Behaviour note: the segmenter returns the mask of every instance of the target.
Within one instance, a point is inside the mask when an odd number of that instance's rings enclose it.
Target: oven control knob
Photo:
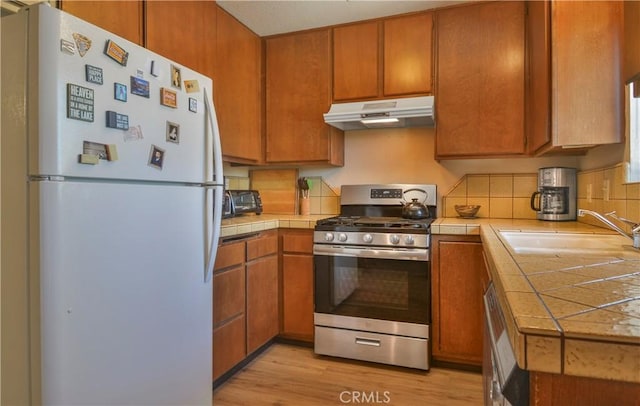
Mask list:
[[[324,237],[324,240],[329,242],[334,240],[334,236],[333,233],[326,233]]]
[[[363,235],[363,241],[366,243],[371,243],[373,241],[373,237],[372,235],[367,233],[368,234]]]
[[[389,239],[392,244],[398,244],[400,241],[400,237],[397,235],[391,235]]]
[[[348,238],[346,234],[345,233],[341,233],[339,234],[338,235],[338,240],[342,242],[348,241],[347,240]]]
[[[414,237],[412,235],[408,235],[406,236],[405,237],[405,244],[409,245],[413,245],[415,241],[414,242]]]

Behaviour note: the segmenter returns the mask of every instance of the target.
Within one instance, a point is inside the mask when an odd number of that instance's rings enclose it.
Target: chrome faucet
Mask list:
[[[633,241],[633,247],[640,250],[640,223],[636,223],[630,220],[623,218],[617,216],[615,211],[604,214],[617,220],[625,223],[631,226],[631,234],[626,233],[625,231],[612,222],[602,215],[594,211],[582,209],[578,209],[578,216],[583,217],[586,213],[596,218],[608,226],[608,227],[622,235],[629,238]]]

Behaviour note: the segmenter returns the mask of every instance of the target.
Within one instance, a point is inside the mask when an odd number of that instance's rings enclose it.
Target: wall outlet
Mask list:
[[[592,201],[592,192],[593,186],[591,183],[587,185],[586,192],[586,198],[588,203],[591,203]]]
[[[610,181],[609,179],[605,179],[603,183],[603,200],[605,201],[609,201],[610,199]]]

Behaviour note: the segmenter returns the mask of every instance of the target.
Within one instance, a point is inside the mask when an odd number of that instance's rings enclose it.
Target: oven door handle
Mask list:
[[[366,247],[353,247],[325,244],[314,244],[313,249],[314,255],[350,257],[372,258],[377,259],[408,260],[429,262],[429,249],[405,248]]]

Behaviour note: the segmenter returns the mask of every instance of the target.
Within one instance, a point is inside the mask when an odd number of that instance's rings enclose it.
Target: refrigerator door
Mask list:
[[[28,55],[30,67],[28,105],[29,115],[29,176],[57,175],[70,177],[188,182],[210,182],[214,179],[206,174],[211,164],[207,150],[211,146],[206,137],[219,138],[216,126],[210,125],[209,114],[215,119],[215,110],[206,108],[205,93],[212,95],[212,82],[209,78],[102,29],[56,9],[42,4],[28,8],[29,27]],[[102,155],[96,162],[80,163],[82,153]],[[221,173],[217,183],[222,184]]]
[[[39,275],[40,304],[33,311],[35,320],[40,320],[42,403],[61,405],[210,405],[212,393],[212,286],[203,281],[206,258],[204,208],[205,188],[184,186],[159,186],[151,184],[117,184],[105,182],[42,182],[31,182],[32,207],[34,235],[39,231],[39,250],[32,252],[32,275]]]

